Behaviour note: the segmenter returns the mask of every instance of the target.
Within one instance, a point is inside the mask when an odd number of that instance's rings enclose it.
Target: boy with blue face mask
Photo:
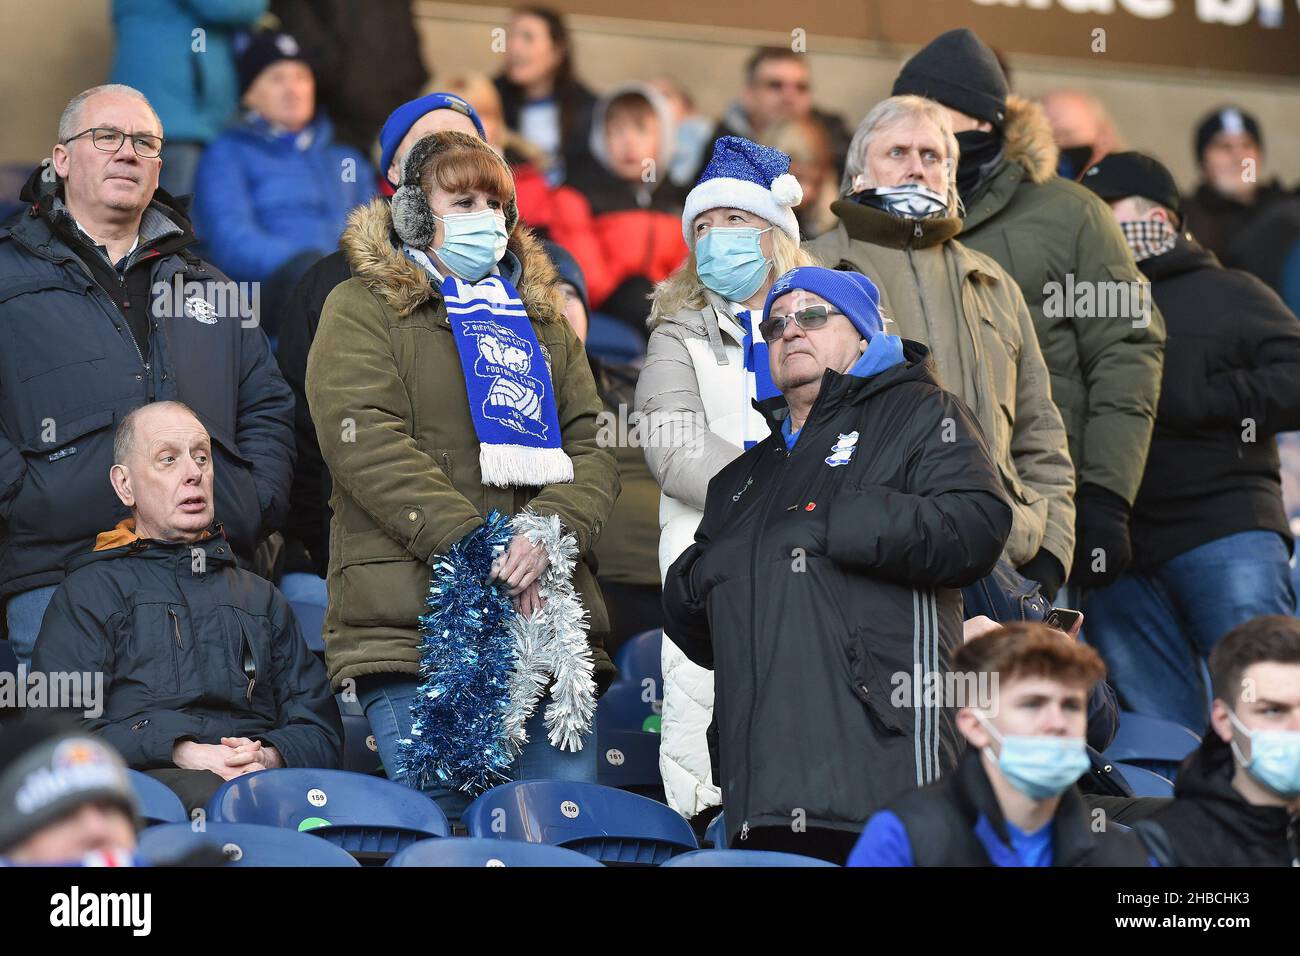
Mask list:
[[[1173,804],[1134,827],[1162,866],[1300,866],[1300,622],[1291,616],[1259,616],[1235,628],[1217,644],[1209,659],[1214,693],[1209,727],[1201,745],[1180,767]]]
[[[953,653],[952,671],[963,679],[952,686],[972,692],[974,699],[944,702],[958,705],[956,726],[970,746],[953,773],[934,784],[899,797],[871,819],[846,863],[850,866],[1146,866],[1150,860],[1133,835],[1097,825],[1099,811],[1089,811],[1074,783],[1090,768],[1086,751],[1087,703],[1093,687],[1104,675],[1104,666],[1094,650],[1042,624],[1020,623],[974,638]]]

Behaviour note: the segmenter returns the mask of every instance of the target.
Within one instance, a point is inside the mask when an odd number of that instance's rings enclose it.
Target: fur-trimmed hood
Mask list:
[[[1012,94],[1007,98],[1005,133],[1005,158],[1022,166],[1027,171],[1030,182],[1043,183],[1056,175],[1059,151],[1054,142],[1051,126],[1041,106],[1022,97]]]
[[[374,199],[370,203],[356,208],[349,214],[341,245],[353,274],[401,316],[406,317],[423,304],[441,298],[426,271],[404,255],[393,227],[390,203],[384,199]],[[541,242],[528,228],[518,224],[509,237],[506,259],[502,260],[502,271],[514,282],[531,320],[542,324],[564,321],[563,302],[558,287],[558,275]],[[511,255],[519,265],[519,276],[510,275]]]

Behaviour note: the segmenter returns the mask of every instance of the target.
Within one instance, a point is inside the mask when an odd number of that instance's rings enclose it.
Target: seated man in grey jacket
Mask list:
[[[123,419],[115,438],[110,483],[133,516],[100,535],[93,551],[73,560],[44,617],[33,659],[34,670],[45,672],[103,672],[105,692],[101,713],[85,724],[118,749],[131,767],[151,773],[173,788],[190,808],[201,806],[223,782],[245,773],[287,766],[333,768],[340,763],[342,723],[321,663],[310,653],[287,601],[270,582],[237,566],[220,524],[214,524],[213,462],[209,435],[192,411],[182,403],[169,401],[142,406]]]

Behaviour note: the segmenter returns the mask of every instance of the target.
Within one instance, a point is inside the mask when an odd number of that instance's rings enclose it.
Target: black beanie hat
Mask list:
[[[1200,162],[1209,143],[1218,133],[1226,131],[1234,133],[1245,132],[1253,138],[1262,151],[1263,147],[1262,133],[1256,117],[1234,106],[1225,106],[1207,115],[1198,126],[1195,136],[1196,161]]]
[[[1008,84],[994,52],[969,29],[961,28],[942,33],[905,63],[893,86],[892,95],[912,94],[928,98],[977,119],[990,122],[999,131],[1005,124]]]
[[[311,66],[311,62],[296,39],[288,33],[273,31],[265,31],[240,35],[236,40],[236,67],[241,96],[246,93],[261,72],[275,63],[284,60],[297,60]]]

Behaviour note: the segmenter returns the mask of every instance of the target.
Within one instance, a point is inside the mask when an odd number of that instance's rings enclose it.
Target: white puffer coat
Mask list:
[[[744,367],[743,344],[745,329],[735,316],[740,307],[710,296],[710,305],[700,310],[686,310],[657,320],[650,334],[646,360],[638,381],[635,404],[642,416],[640,430],[649,467],[661,488],[659,563],[662,574],[693,541],[710,479],[744,450],[745,439],[760,441],[769,431],[761,415],[752,407],[753,385]],[[706,735],[713,708],[713,673],[690,662],[665,634],[662,646],[663,698],[660,753],[660,768],[669,805],[688,818],[721,802],[719,789],[712,781]]]

